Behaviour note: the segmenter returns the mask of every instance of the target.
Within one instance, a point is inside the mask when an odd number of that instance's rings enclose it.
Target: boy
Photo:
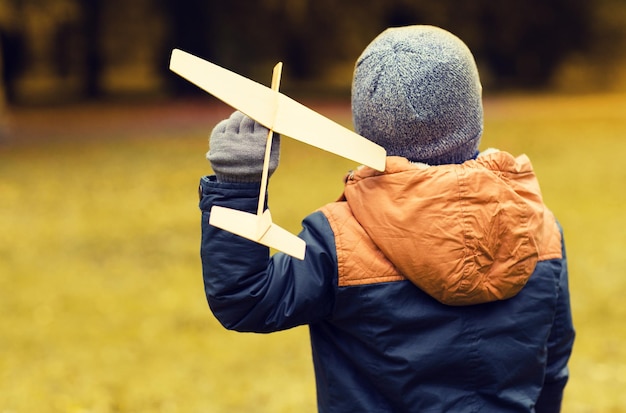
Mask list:
[[[569,301],[567,265],[561,231],[552,213],[545,206],[529,159],[498,151],[477,153],[483,126],[482,89],[473,56],[461,40],[444,30],[427,25],[387,29],[367,47],[356,63],[351,95],[355,132],[385,147],[388,157],[384,174],[363,166],[348,176],[342,200],[324,206],[304,219],[300,237],[307,241],[306,257],[302,262],[278,252],[270,258],[268,248],[208,225],[209,211],[214,204],[255,213],[267,130],[238,111],[214,127],[207,156],[216,175],[201,179],[202,257],[206,296],[212,311],[226,328],[242,331],[270,332],[307,324],[310,330],[320,412],[558,412],[568,375],[567,365],[574,337]],[[274,140],[270,170],[274,171],[278,163],[279,138]]]

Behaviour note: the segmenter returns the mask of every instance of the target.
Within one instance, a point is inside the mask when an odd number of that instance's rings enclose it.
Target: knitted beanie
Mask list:
[[[474,59],[468,47],[458,38],[445,30],[431,26],[409,26],[387,29],[369,44],[356,62],[352,88],[352,106],[354,126],[357,133],[384,147],[389,156],[402,156],[414,162],[422,162],[432,165],[461,163],[476,156],[483,128],[482,88]]]

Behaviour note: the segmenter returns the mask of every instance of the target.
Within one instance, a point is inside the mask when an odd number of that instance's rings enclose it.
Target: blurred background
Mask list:
[[[182,49],[268,85],[274,63],[285,62],[281,90],[336,121],[351,127],[349,92],[354,62],[366,45],[387,26],[429,24],[444,27],[461,37],[475,54],[484,86],[485,131],[480,148],[495,147],[532,158],[546,201],[565,228],[574,319],[578,334],[563,411],[570,413],[626,413],[626,275],[626,191],[626,0],[527,0],[523,2],[394,0],[0,0],[0,413],[61,412],[81,413],[146,412],[316,412],[312,363],[306,326],[270,335],[239,334],[226,331],[212,318],[204,297],[199,254],[198,178],[211,172],[205,157],[210,129],[233,110],[167,70],[172,48]],[[342,192],[342,176],[355,164],[289,139],[282,139],[280,166],[270,183],[270,204],[274,221],[296,233],[303,217]]]
[[[3,96],[9,104],[54,103],[113,97],[176,95],[196,92],[195,88],[168,73],[167,62],[171,49],[177,47],[253,78],[267,78],[267,69],[280,59],[286,64],[285,88],[344,93],[349,87],[354,60],[365,46],[385,27],[417,23],[433,24],[446,28],[464,39],[477,58],[486,90],[555,88],[570,91],[626,89],[626,3],[622,0],[529,0],[523,3],[508,3],[479,0],[460,2],[449,0],[433,2],[409,0],[353,0],[338,2],[330,0],[261,0],[257,1],[177,0],[138,0],[131,2],[119,0],[0,0],[0,48]]]

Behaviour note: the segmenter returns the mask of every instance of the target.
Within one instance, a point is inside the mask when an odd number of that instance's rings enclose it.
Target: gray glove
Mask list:
[[[209,142],[209,151],[206,155],[219,182],[261,182],[268,129],[239,111],[235,111],[229,118],[222,121],[216,125],[211,134]],[[277,133],[273,135],[269,167],[269,176],[271,176],[277,167],[279,161],[280,137]]]

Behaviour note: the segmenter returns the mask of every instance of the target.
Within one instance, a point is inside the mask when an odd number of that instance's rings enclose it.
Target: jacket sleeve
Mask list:
[[[256,213],[260,184],[225,183],[217,182],[213,176],[201,178],[200,189],[200,207],[202,214],[201,254],[205,292],[210,307],[214,315],[227,329],[250,332],[269,332],[287,329],[299,325],[314,323],[328,316],[332,312],[337,275],[337,267],[333,233],[325,217],[319,212],[312,214],[303,221],[303,229],[299,236],[307,242],[305,260],[299,260],[279,252],[270,257],[269,248],[208,224],[211,207],[217,205]]]
[[[575,335],[572,318],[569,293],[567,260],[564,241],[562,244],[562,263],[557,285],[559,293],[554,322],[548,341],[548,359],[543,387],[536,406],[536,413],[555,413],[560,412],[564,389],[569,378],[568,362],[571,354]],[[562,241],[563,233],[560,228]]]

